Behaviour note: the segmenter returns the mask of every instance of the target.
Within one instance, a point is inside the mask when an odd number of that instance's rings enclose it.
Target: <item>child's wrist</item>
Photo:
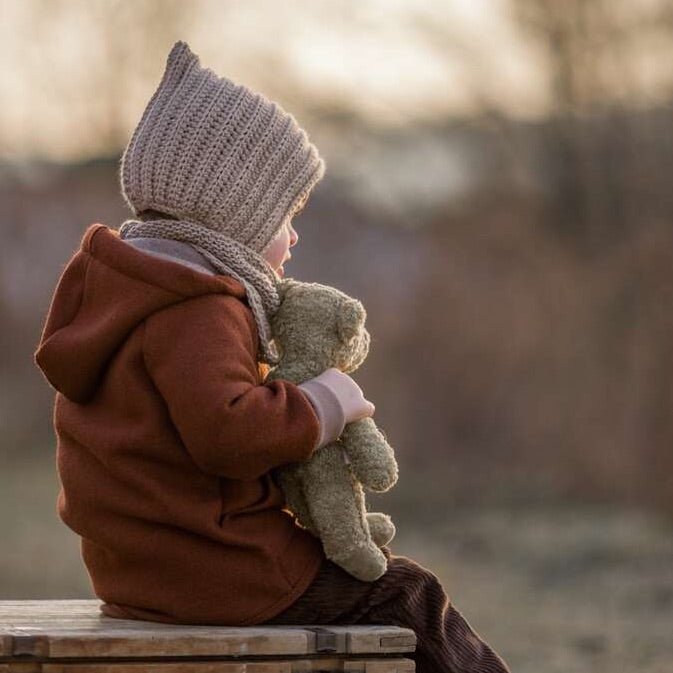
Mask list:
[[[311,380],[298,385],[312,405],[320,422],[320,435],[316,449],[321,447],[339,437],[342,433],[346,423],[345,413],[337,395],[328,387],[314,380]]]

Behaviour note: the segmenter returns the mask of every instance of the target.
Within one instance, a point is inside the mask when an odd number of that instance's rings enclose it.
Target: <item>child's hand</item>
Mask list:
[[[334,394],[338,399],[344,413],[346,424],[364,418],[373,416],[376,407],[370,402],[364,398],[363,392],[354,380],[348,375],[335,368],[329,368],[312,380],[327,386]]]

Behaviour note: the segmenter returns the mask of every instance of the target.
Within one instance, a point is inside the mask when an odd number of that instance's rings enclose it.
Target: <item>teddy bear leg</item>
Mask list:
[[[367,520],[363,490],[350,471],[339,444],[335,442],[318,449],[309,461],[302,466],[303,486],[311,517],[318,531],[326,556],[356,578],[366,581],[378,579],[387,569],[387,560],[371,537]]]
[[[379,548],[388,544],[394,537],[396,530],[391,518],[385,514],[377,512],[370,512],[366,514],[370,532],[372,539]]]

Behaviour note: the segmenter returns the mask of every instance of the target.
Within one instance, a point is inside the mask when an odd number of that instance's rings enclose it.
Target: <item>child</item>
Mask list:
[[[351,377],[333,368],[299,387],[285,380],[264,383],[264,368],[279,361],[268,323],[279,304],[277,282],[298,238],[291,221],[324,173],[324,163],[293,117],[259,94],[204,69],[186,44],[179,41],[171,50],[163,77],[125,151],[121,166],[122,192],[137,218],[123,223],[118,233],[101,224],[91,225],[57,285],[35,359],[57,392],[54,413],[61,490],[57,507],[62,520],[80,536],[83,559],[105,616],[177,623],[247,625],[266,623],[392,623],[413,628],[418,636],[417,671],[506,671],[506,667],[449,603],[435,576],[409,559],[389,555],[389,571],[373,584],[356,580],[325,559],[320,542],[296,525],[270,472],[279,465],[308,459],[315,450],[338,437],[346,423],[373,415],[374,408]]]

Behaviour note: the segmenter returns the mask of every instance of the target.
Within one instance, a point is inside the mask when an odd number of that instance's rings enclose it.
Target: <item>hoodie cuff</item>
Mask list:
[[[344,411],[336,394],[328,387],[318,382],[313,380],[297,385],[313,406],[320,423],[320,435],[315,450],[338,438],[342,433],[346,423]]]

